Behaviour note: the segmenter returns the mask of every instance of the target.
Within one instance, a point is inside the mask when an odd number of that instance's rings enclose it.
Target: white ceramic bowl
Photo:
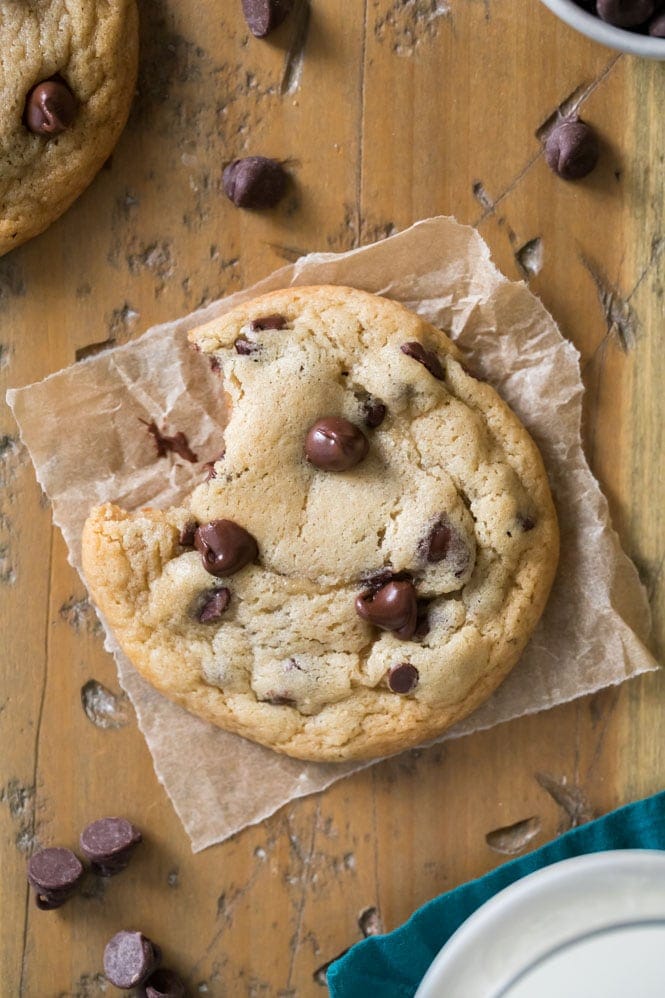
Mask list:
[[[562,861],[521,879],[492,898],[467,920],[440,951],[418,989],[416,998],[562,998],[661,998],[665,993],[665,852],[642,850],[622,850],[598,853]]]
[[[612,26],[599,18],[585,11],[570,0],[541,0],[550,10],[566,23],[584,35],[606,46],[631,54],[659,60],[665,60],[665,39],[655,38]]]

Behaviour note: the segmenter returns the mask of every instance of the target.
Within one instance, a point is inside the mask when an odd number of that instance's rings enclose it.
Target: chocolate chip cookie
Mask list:
[[[108,503],[91,511],[83,535],[83,566],[93,596],[135,667],[160,690],[200,717],[290,755],[314,761],[380,756],[431,739],[482,703],[515,665],[545,605],[559,557],[557,521],[541,457],[530,436],[492,388],[467,370],[457,349],[443,333],[392,301],[342,286],[286,289],[242,305],[189,335],[219,372],[229,409],[224,452],[182,508],[128,512]]]
[[[0,43],[2,50],[0,73],[0,256],[46,229],[81,194],[110,155],[125,124],[135,87],[138,53],[138,19],[135,0],[46,0],[30,3],[15,0],[0,7]]]

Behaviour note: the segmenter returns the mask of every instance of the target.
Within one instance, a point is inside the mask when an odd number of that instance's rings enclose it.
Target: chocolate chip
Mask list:
[[[165,968],[160,968],[150,975],[137,992],[137,998],[185,998],[186,992],[183,982],[175,972]]]
[[[413,691],[418,684],[419,678],[419,673],[416,667],[409,663],[400,663],[390,669],[388,676],[388,685],[392,692],[403,694],[407,694]]]
[[[126,868],[134,849],[142,840],[141,832],[126,819],[117,817],[106,817],[90,823],[80,835],[80,846],[85,856],[91,863],[93,871],[102,876],[113,876]]]
[[[291,0],[242,0],[243,12],[248,26],[253,35],[257,37],[264,37],[282,23],[290,11],[291,7]]]
[[[359,428],[347,420],[339,417],[327,417],[319,420],[310,427],[305,440],[305,455],[308,461],[320,469],[328,471],[345,471],[354,467],[366,457],[369,447],[368,440]]]
[[[391,581],[376,590],[369,589],[359,594],[355,601],[355,608],[359,617],[380,628],[394,632],[396,636],[404,640],[412,638],[416,629],[418,611],[415,587],[408,581]]]
[[[366,573],[360,578],[364,588],[368,595],[374,595],[388,583],[393,581],[398,582],[404,581],[408,582],[412,582],[412,575],[407,571],[395,572],[390,568],[383,568],[376,571]]]
[[[437,380],[445,380],[445,372],[436,354],[424,348],[420,342],[413,341],[400,345],[401,352],[422,364]]]
[[[665,38],[665,10],[652,18],[648,26],[648,32],[651,37]]]
[[[597,0],[596,11],[599,17],[605,21],[617,27],[630,28],[645,24],[655,11],[657,4],[657,0]]]
[[[212,623],[218,621],[230,605],[231,597],[231,591],[225,587],[223,588],[210,590],[204,597],[202,606],[198,614],[198,618],[201,623]]]
[[[251,156],[231,162],[223,171],[223,187],[228,198],[238,207],[252,209],[270,208],[277,205],[286,192],[288,176],[281,164],[271,159],[261,156]]]
[[[387,406],[379,400],[369,397],[364,404],[364,422],[367,427],[373,429],[379,427],[384,420],[387,413]]]
[[[193,547],[194,543],[195,533],[198,525],[196,521],[192,520],[186,523],[181,530],[179,536],[179,544],[184,547]]]
[[[158,426],[154,421],[150,422],[140,419],[139,421],[145,425],[149,434],[152,436],[157,452],[157,457],[161,458],[165,456],[171,451],[191,463],[196,463],[198,460],[197,454],[191,449],[187,436],[184,432],[180,431],[171,436],[159,430]]]
[[[121,989],[127,990],[141,985],[156,968],[161,957],[160,949],[140,932],[123,930],[115,934],[105,947],[103,959],[104,972],[110,983]]]
[[[259,344],[252,342],[241,336],[234,341],[234,346],[237,353],[244,356],[250,355],[257,352],[261,349]]]
[[[279,314],[271,314],[266,316],[252,320],[250,324],[250,329],[254,332],[270,330],[281,330],[285,328],[287,324],[286,318]]]
[[[77,856],[67,848],[46,848],[33,854],[28,863],[27,877],[34,890],[37,907],[47,911],[60,907],[71,897],[83,876],[83,867]]]
[[[63,81],[53,79],[44,81],[38,84],[29,92],[26,102],[24,114],[24,121],[29,130],[36,134],[42,135],[46,137],[53,137],[67,130],[72,124],[76,116],[77,104],[76,99],[69,88]]]
[[[427,535],[420,543],[418,547],[419,554],[430,564],[437,564],[443,561],[448,561],[456,578],[461,578],[468,570],[471,554],[466,539],[454,526],[445,514],[441,514],[432,524]]]
[[[530,516],[522,514],[518,514],[517,519],[518,523],[523,531],[528,532],[535,528],[536,522],[534,518]]]
[[[599,144],[594,129],[576,117],[572,117],[563,120],[550,131],[545,143],[545,157],[550,168],[560,177],[567,180],[579,179],[589,174],[596,166],[599,156]]]
[[[218,576],[229,576],[258,559],[258,548],[255,538],[241,526],[231,520],[219,519],[198,527],[195,533],[194,544],[201,555],[204,567],[209,573]]]
[[[429,600],[418,599],[418,603],[416,627],[413,636],[414,640],[421,640],[426,637],[430,630],[429,615]]]

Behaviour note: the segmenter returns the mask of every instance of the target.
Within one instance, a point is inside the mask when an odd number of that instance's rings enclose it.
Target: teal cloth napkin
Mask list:
[[[504,864],[480,878],[460,886],[432,900],[416,911],[404,925],[386,935],[370,937],[357,944],[329,967],[327,977],[331,998],[412,998],[427,970],[440,949],[467,918],[489,898],[524,876],[558,861],[583,854],[616,849],[665,849],[665,791],[652,797],[625,806],[601,818],[572,830],[533,852]]]

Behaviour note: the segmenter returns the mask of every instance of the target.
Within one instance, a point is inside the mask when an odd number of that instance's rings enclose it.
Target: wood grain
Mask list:
[[[610,52],[572,33],[539,4],[513,0],[369,0],[341,5],[335,0],[299,0],[291,17],[265,42],[248,37],[238,3],[201,5],[189,0],[142,0],[142,66],[135,111],[112,160],[71,211],[40,238],[0,260],[0,375],[7,386],[41,379],[98,343],[121,343],[150,326],[256,280],[304,251],[347,249],[439,212],[478,226],[507,276],[527,279],[579,350],[587,390],[584,432],[589,461],[608,495],[616,528],[648,587],[654,615],[654,649],[665,649],[665,522],[661,514],[663,489],[665,224],[664,213],[665,67]],[[322,965],[360,937],[359,915],[374,906],[385,928],[393,928],[429,897],[504,861],[489,833],[530,819],[531,841],[506,832],[513,849],[535,847],[575,823],[664,786],[664,678],[657,674],[559,709],[434,749],[414,752],[355,775],[321,795],[296,803],[225,844],[194,857],[168,800],[155,778],[147,749],[119,690],[111,662],[8,414],[3,410],[0,443],[0,607],[4,644],[0,693],[1,993],[86,998],[110,991],[100,975],[103,944],[121,926],[137,926],[162,944],[167,962],[183,973],[194,995],[291,997],[324,994]],[[27,894],[24,862],[36,844],[75,844],[81,827],[95,816],[123,812],[143,828],[147,837],[129,872],[100,888],[94,884],[58,913],[38,912]],[[548,173],[538,134],[558,106],[574,100],[604,139],[601,165],[589,181],[568,185]],[[221,194],[221,167],[232,157],[252,152],[285,159],[295,181],[283,206],[264,214],[239,212]],[[83,712],[80,689],[94,679],[118,698],[117,727],[98,727]]]

